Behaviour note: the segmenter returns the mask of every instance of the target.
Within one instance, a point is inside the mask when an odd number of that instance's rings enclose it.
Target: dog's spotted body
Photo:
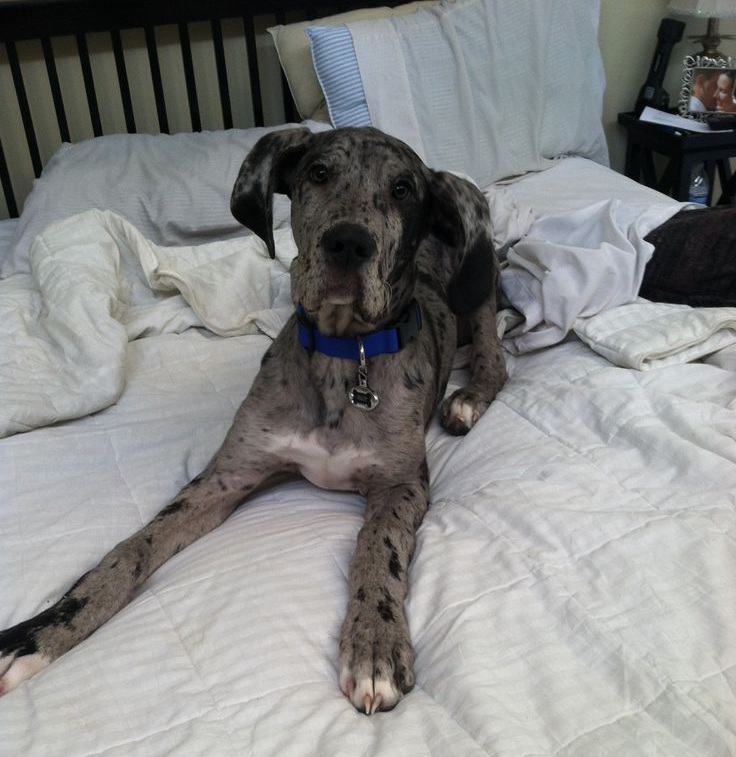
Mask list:
[[[262,366],[221,447],[205,471],[186,486],[154,520],[112,550],[50,609],[0,634],[0,694],[8,692],[93,632],[131,599],[148,576],[170,557],[223,522],[250,493],[281,473],[299,473],[320,487],[359,491],[366,499],[365,520],[349,571],[347,611],[339,642],[339,685],[355,707],[367,713],[391,709],[414,684],[413,654],[404,606],[415,536],[429,502],[424,430],[440,405],[442,424],[453,434],[466,433],[484,412],[506,378],[495,325],[496,264],[492,247],[488,208],[481,193],[466,180],[428,169],[406,145],[373,129],[346,129],[314,134],[302,129],[276,131],[262,138],[245,159],[231,197],[234,216],[260,236],[274,255],[271,208],[274,191],[291,196],[292,226],[298,252],[291,271],[293,300],[300,307],[263,357]],[[299,319],[323,335],[357,341],[416,312],[415,300],[421,310],[421,326],[398,351],[365,358],[364,380],[379,402],[370,412],[352,403],[349,394],[358,383],[360,361],[309,350],[299,342]],[[456,317],[467,316],[472,340],[472,356],[468,385],[442,402],[456,344]]]

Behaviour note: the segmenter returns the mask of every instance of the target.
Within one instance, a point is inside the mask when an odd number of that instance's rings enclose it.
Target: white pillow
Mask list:
[[[430,166],[470,174],[482,187],[502,178],[548,167],[551,159],[574,153],[607,165],[608,153],[601,121],[604,74],[597,38],[599,0],[460,0],[419,9],[411,15],[347,22],[342,29],[321,29],[313,33],[313,52],[335,125],[355,125],[333,104],[349,101],[354,113],[363,113],[355,104],[364,98],[369,123],[409,143]],[[345,76],[352,77],[354,92],[345,92]],[[352,38],[352,45],[345,44],[345,28]]]
[[[312,25],[325,26],[337,25],[354,20],[376,18],[410,13],[422,6],[432,4],[434,0],[425,0],[418,2],[413,2],[393,8],[383,7],[360,9],[322,18],[317,20],[275,26],[268,29],[274,40],[279,58],[300,116],[305,119],[328,120],[323,94],[313,66],[309,40],[305,31]]]
[[[111,135],[62,146],[50,159],[25,202],[11,250],[0,263],[0,279],[18,272],[29,272],[28,254],[33,240],[50,222],[94,208],[113,211],[130,221],[150,240],[159,245],[190,245],[242,235],[247,231],[231,216],[229,204],[232,188],[245,155],[260,137],[274,128],[287,128],[282,126],[170,135]],[[274,224],[287,223],[290,205],[287,198],[279,196],[274,209]],[[328,129],[328,124],[310,122],[303,124],[315,130]]]

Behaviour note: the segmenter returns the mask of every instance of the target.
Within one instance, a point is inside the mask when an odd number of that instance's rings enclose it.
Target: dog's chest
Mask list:
[[[306,434],[290,433],[273,434],[266,439],[266,451],[276,455],[287,465],[295,467],[304,477],[314,484],[322,488],[341,490],[359,490],[361,481],[370,476],[371,472],[381,466],[381,461],[376,449],[348,443],[341,445],[328,444],[319,431],[313,431]]]

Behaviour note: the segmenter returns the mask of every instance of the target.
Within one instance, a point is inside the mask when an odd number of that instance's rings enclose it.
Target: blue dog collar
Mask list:
[[[317,351],[327,356],[358,361],[363,357],[368,358],[397,352],[415,340],[422,326],[422,317],[420,305],[416,300],[412,300],[394,327],[360,335],[359,337],[334,337],[321,334],[308,319],[306,313],[300,304],[297,309],[298,319],[298,333],[300,344],[311,352]],[[360,351],[361,343],[364,355]]]

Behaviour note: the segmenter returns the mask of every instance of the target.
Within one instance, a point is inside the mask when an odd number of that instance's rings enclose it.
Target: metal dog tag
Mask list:
[[[361,410],[366,411],[372,411],[378,405],[379,401],[378,395],[368,386],[367,377],[367,367],[364,347],[361,339],[358,338],[359,357],[358,376],[358,385],[351,388],[348,392],[348,398],[352,405]]]

